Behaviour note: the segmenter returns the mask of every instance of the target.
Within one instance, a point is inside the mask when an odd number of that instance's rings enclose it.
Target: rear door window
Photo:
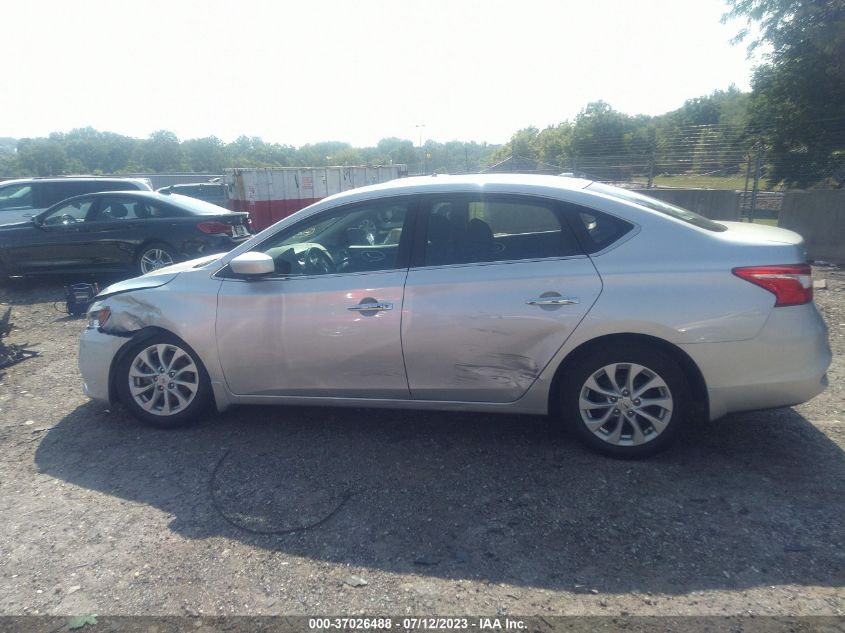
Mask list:
[[[125,197],[106,197],[101,199],[96,221],[101,222],[118,222],[130,220],[145,220],[157,218],[172,217],[169,207],[153,204],[148,201]]]
[[[423,265],[430,266],[518,260],[529,260],[578,255],[583,253],[570,227],[559,213],[555,202],[539,199],[489,195],[459,195],[428,197],[430,205]]]
[[[90,181],[79,180],[79,181],[39,182],[41,190],[41,201],[39,206],[46,208],[64,200],[79,195],[92,193],[89,185]]]
[[[139,188],[134,182],[128,181],[101,181],[95,180],[87,182],[87,192],[92,193],[110,191],[133,191]]]
[[[10,185],[0,188],[0,211],[4,210],[21,209],[30,209],[34,208],[33,184],[18,184],[16,185]]]

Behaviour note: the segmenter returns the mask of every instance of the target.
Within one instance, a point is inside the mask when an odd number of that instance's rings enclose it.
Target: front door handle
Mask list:
[[[393,304],[386,302],[369,302],[367,303],[363,303],[347,307],[347,310],[363,312],[372,312],[393,310]]]
[[[550,296],[548,297],[542,297],[526,300],[526,304],[531,305],[567,305],[578,304],[579,302],[578,298],[570,298],[559,296]]]

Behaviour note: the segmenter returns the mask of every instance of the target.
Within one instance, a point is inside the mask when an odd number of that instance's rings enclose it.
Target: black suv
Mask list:
[[[28,220],[35,215],[58,202],[74,196],[105,191],[131,191],[135,190],[152,191],[151,187],[147,179],[111,177],[83,176],[68,176],[63,177],[28,178],[0,181],[0,225],[9,224]]]

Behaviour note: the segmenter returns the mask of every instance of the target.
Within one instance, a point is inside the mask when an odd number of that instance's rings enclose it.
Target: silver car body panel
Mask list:
[[[696,364],[707,380],[711,420],[730,412],[795,405],[806,401],[822,392],[827,385],[826,371],[832,360],[825,323],[813,304],[798,305],[774,309],[762,330],[753,339],[725,344],[696,344],[679,346]]]
[[[193,348],[206,366],[219,410],[234,404],[312,404],[544,414],[548,412],[555,373],[576,348],[602,337],[624,333],[654,337],[677,347],[699,368],[706,386],[711,419],[739,410],[796,404],[822,391],[831,355],[824,326],[814,304],[774,309],[774,295],[731,274],[736,266],[797,263],[805,261],[802,237],[782,229],[726,223],[730,230],[717,233],[587,189],[589,181],[568,178],[507,176],[410,178],[329,197],[277,223],[218,259],[188,262],[154,273],[170,279],[162,285],[107,297],[92,308],[108,305],[113,315],[104,332],[87,330],[81,341],[80,365],[89,395],[101,399],[112,394],[101,366],[131,339],[108,334],[109,324],[131,324],[121,335],[156,327],[176,334]],[[604,251],[585,257],[405,269],[375,273],[341,274],[257,281],[221,280],[217,274],[234,256],[249,251],[272,234],[321,211],[356,201],[423,193],[476,192],[480,190],[561,200],[627,219],[635,229]],[[525,301],[550,293],[577,299],[577,304],[529,305]],[[366,314],[347,309],[369,299],[391,304],[393,309]]]
[[[601,281],[590,259],[583,256],[569,258],[417,268],[410,271],[406,282],[402,327],[402,341],[411,395],[416,400],[453,400],[502,403],[515,401],[524,395],[591,308],[601,291]],[[527,303],[541,298],[568,302],[563,304]]]
[[[340,274],[249,281],[223,280],[219,293],[216,333],[217,349],[228,389],[239,396],[328,396],[408,399],[409,395],[400,339],[403,286],[408,272],[403,269],[370,273]],[[366,303],[381,303],[390,309],[372,311],[351,309]]]
[[[121,348],[125,345],[128,339],[122,337],[104,333],[92,328],[85,329],[80,338],[80,346],[78,358],[78,366],[83,379],[83,393],[94,400],[103,401],[109,401],[113,399],[110,389],[110,375],[112,364]]]

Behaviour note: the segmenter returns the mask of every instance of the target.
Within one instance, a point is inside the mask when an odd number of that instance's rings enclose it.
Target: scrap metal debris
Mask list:
[[[36,351],[26,349],[28,344],[20,345],[4,343],[2,339],[8,336],[11,332],[12,327],[11,318],[11,308],[10,306],[0,320],[0,369],[5,368],[31,357],[39,355]]]

